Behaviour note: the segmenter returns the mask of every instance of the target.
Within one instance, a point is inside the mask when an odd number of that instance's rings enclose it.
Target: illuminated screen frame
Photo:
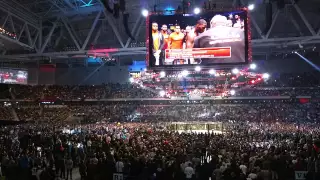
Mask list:
[[[3,80],[1,76],[0,79],[0,83],[7,84],[16,84],[27,85],[28,83],[29,77],[29,73],[27,69],[18,69],[12,68],[14,69],[8,68],[0,68],[0,73],[6,72],[9,73],[14,73],[16,77],[17,74],[18,76],[19,71],[24,73],[26,76],[25,81],[21,82],[18,81],[18,78],[14,79],[8,79],[11,81],[6,81],[4,78]]]
[[[237,9],[231,9],[215,11],[207,11],[204,13],[212,13],[213,15],[218,14],[224,14],[229,12],[242,11],[243,11],[245,17],[243,18],[244,20],[244,27],[245,47],[245,62],[225,63],[215,63],[203,65],[205,67],[226,67],[233,66],[246,65],[252,62],[252,56],[251,35],[251,31],[250,16],[247,8],[239,8]],[[149,56],[152,52],[151,44],[149,43],[151,31],[152,16],[171,16],[173,15],[166,15],[160,12],[161,13],[152,13],[147,16],[146,21],[146,50],[147,48],[146,57],[146,64],[149,69],[156,69],[171,68],[192,67],[197,66],[197,64],[172,65],[167,65],[155,66],[151,65],[150,58],[150,56]],[[186,14],[176,13],[173,16],[201,16],[201,14],[193,15],[195,14]]]

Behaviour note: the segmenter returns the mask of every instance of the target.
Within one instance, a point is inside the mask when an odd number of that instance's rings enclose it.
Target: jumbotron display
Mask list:
[[[28,72],[26,71],[14,69],[0,69],[0,83],[9,84],[28,84]]]
[[[207,12],[200,15],[183,14],[177,15],[150,15],[148,23],[149,33],[149,44],[148,51],[149,67],[177,66],[192,65],[201,65],[208,66],[213,65],[244,64],[248,63],[248,34],[247,11],[243,10],[237,10],[239,11],[219,12]]]

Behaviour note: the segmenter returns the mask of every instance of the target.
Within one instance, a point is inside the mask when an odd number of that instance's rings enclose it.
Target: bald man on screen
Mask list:
[[[210,22],[210,29],[209,29],[195,38],[194,44],[194,48],[201,48],[224,47],[231,47],[231,58],[202,58],[202,64],[223,63],[234,63],[245,62],[245,36],[244,31],[238,28],[230,27],[229,23],[226,17],[221,15],[215,15]]]

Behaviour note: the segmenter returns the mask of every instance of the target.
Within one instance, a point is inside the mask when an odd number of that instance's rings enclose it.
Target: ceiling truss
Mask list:
[[[14,13],[12,8],[5,8],[0,4],[0,11],[7,14],[2,27],[6,29],[11,30],[17,34],[17,38],[13,39],[0,34],[0,39],[13,43],[21,47],[30,49],[34,49],[34,52],[28,53],[9,53],[9,50],[3,49],[0,56],[4,61],[8,61],[16,59],[20,61],[22,57],[26,61],[31,60],[35,60],[39,57],[72,58],[87,57],[88,55],[107,56],[138,55],[143,55],[147,52],[145,47],[139,47],[129,48],[132,39],[122,35],[116,21],[111,14],[103,8],[94,9],[93,14],[94,18],[85,38],[79,38],[79,34],[74,28],[68,17],[61,16],[51,23],[50,29],[45,30],[40,20],[35,22],[27,17],[21,16]],[[251,40],[254,51],[256,48],[273,47],[283,49],[284,47],[311,44],[316,44],[320,43],[320,29],[314,29],[299,6],[293,2],[286,5],[295,10],[303,22],[304,27],[296,21],[298,19],[289,13],[288,17],[293,25],[299,32],[300,36],[275,38],[271,36],[278,19],[282,14],[278,9],[274,14],[270,29],[264,34],[258,24],[255,15],[256,12],[250,12],[251,26],[257,34],[257,38]],[[102,32],[104,28],[110,28],[117,42],[114,45],[115,48],[102,48],[98,50],[89,49],[89,45],[97,43],[101,37]],[[135,20],[130,31],[137,40],[141,33],[146,35],[144,24],[146,20],[140,15],[134,17]],[[67,9],[73,8],[76,12],[79,7],[67,0],[52,0],[52,5],[61,10],[62,14],[68,14]],[[48,46],[54,42],[51,46],[56,47],[67,35],[74,49],[65,51],[50,51]],[[19,20],[21,25],[16,27],[15,20]],[[303,27],[309,31],[307,34],[302,32]],[[239,1],[244,5],[247,3],[242,0]],[[237,0],[233,0],[233,5],[236,5]],[[140,41],[146,40],[141,38]],[[25,34],[26,38],[22,38]],[[55,41],[52,40],[54,36]]]
[[[7,41],[11,44],[16,45],[19,47],[21,47],[29,49],[33,49],[35,48],[35,44],[38,38],[40,30],[40,23],[29,18],[31,16],[26,16],[23,14],[19,13],[18,8],[14,9],[10,9],[6,3],[1,4],[3,3],[0,0],[0,9],[1,15],[5,17],[5,18],[1,25],[1,28],[6,30],[6,31],[16,35],[16,38],[11,37],[0,33],[0,39]],[[26,37],[24,42],[21,37],[24,33]],[[3,53],[1,54],[5,54],[6,50],[4,49]]]

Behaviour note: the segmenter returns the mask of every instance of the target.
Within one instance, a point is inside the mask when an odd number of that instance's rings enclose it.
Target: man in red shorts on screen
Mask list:
[[[168,44],[168,49],[183,49],[183,44],[185,35],[181,32],[181,29],[179,25],[176,25],[173,33],[170,34]],[[184,60],[179,60],[180,62],[180,64],[184,64]]]
[[[238,28],[228,27],[228,21],[226,17],[221,15],[215,15],[210,22],[210,29],[209,29],[195,38],[194,44],[194,48],[209,48],[230,47],[231,51],[231,57],[217,58],[202,58],[201,64],[205,64],[228,63],[238,63],[245,62],[245,36],[244,31]]]

